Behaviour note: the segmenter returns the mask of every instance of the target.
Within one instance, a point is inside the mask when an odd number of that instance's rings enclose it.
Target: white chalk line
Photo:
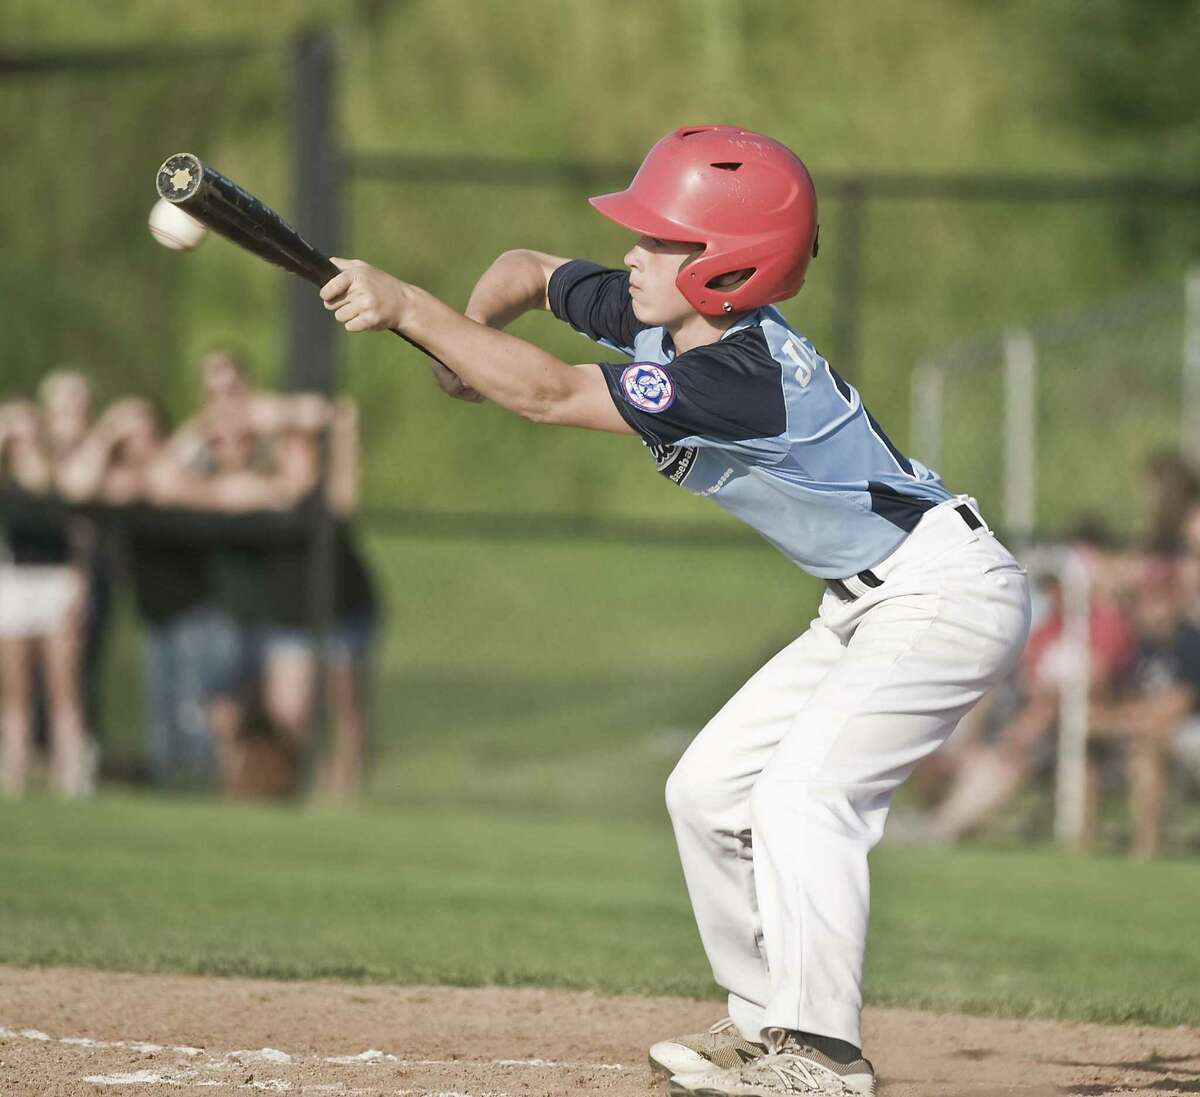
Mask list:
[[[54,1043],[90,1049],[120,1049],[150,1055],[168,1052],[194,1060],[207,1060],[196,1064],[211,1070],[251,1064],[282,1064],[316,1062],[337,1066],[389,1064],[404,1067],[442,1067],[487,1066],[542,1069],[550,1068],[583,1069],[622,1072],[628,1069],[622,1064],[563,1061],[542,1058],[475,1060],[408,1059],[374,1048],[355,1054],[328,1056],[312,1056],[296,1055],[274,1048],[244,1049],[215,1054],[200,1048],[184,1045],[166,1045],[134,1040],[100,1040],[83,1036],[55,1037],[35,1028],[14,1029],[0,1024],[0,1039],[20,1039],[42,1043]]]
[[[203,1080],[196,1071],[174,1072],[165,1073],[143,1070],[133,1072],[84,1076],[82,1080],[93,1085],[104,1086],[155,1085],[213,1088],[228,1088],[280,1093],[313,1094],[322,1093],[335,1094],[339,1097],[377,1097],[385,1093],[392,1097],[510,1097],[507,1093],[489,1091],[478,1096],[455,1091],[426,1091],[409,1089],[381,1090],[377,1087],[364,1088],[350,1087],[340,1084],[305,1084],[295,1085],[283,1079],[252,1079],[239,1083],[217,1080]]]

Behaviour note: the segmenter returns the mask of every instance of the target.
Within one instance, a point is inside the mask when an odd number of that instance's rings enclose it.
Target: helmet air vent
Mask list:
[[[716,162],[709,165],[715,168],[726,171],[735,172],[742,166],[742,162]]]

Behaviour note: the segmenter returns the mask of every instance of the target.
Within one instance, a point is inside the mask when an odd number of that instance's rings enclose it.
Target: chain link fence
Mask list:
[[[290,110],[289,47],[285,42],[241,40],[186,46],[157,43],[103,50],[0,54],[0,139],[19,155],[0,157],[0,179],[6,198],[0,217],[5,254],[0,283],[8,320],[0,331],[0,399],[29,395],[42,375],[57,363],[71,363],[92,376],[101,400],[133,393],[149,397],[176,414],[187,411],[196,394],[197,380],[190,367],[202,350],[225,341],[244,350],[260,378],[276,372],[282,331],[280,281],[274,273],[225,247],[205,247],[185,256],[157,246],[146,229],[157,165],[174,151],[195,151],[219,165],[230,163],[255,181],[262,194],[286,205]]]
[[[910,427],[914,455],[941,471],[948,484],[971,491],[1006,532],[1019,542],[1062,537],[1083,523],[1099,520],[1116,535],[1131,536],[1141,516],[1143,460],[1153,453],[1172,450],[1195,454],[1195,433],[1184,426],[1197,420],[1196,349],[1200,320],[1195,272],[1176,283],[1142,288],[1076,310],[990,333],[929,353],[911,374]]]

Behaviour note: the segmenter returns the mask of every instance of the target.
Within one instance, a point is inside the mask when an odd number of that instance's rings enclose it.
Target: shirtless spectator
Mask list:
[[[197,466],[193,471],[215,473],[210,445],[213,432],[221,429],[221,421],[227,417],[240,418],[248,424],[258,450],[253,461],[260,469],[271,465],[270,448],[283,431],[296,428],[316,434],[327,424],[329,413],[328,403],[321,397],[313,395],[288,395],[252,388],[240,357],[220,350],[208,353],[199,361],[201,406],[194,417],[180,426],[173,441],[192,446]]]
[[[231,515],[248,512],[288,510],[298,504],[317,484],[317,454],[309,420],[321,424],[323,402],[309,398],[273,397],[253,403],[235,389],[206,404],[205,411],[180,429],[166,446],[154,472],[154,493],[159,502],[189,509]],[[217,764],[222,787],[228,792],[243,785],[244,740],[258,691],[254,687],[261,669],[261,701],[265,716],[284,747],[297,758],[305,746],[308,728],[305,720],[313,685],[293,659],[273,657],[263,650],[262,635],[269,619],[268,588],[281,553],[303,551],[304,541],[299,539],[299,548],[288,547],[297,539],[283,539],[282,547],[266,547],[259,537],[226,538],[214,544],[210,563],[213,595],[219,610],[236,624],[236,658],[224,662],[220,679],[209,683],[208,723],[215,738]],[[302,588],[290,591],[293,600],[302,596]]]
[[[235,513],[302,507],[311,519],[318,481],[322,434],[328,439],[328,506],[333,516],[331,535],[333,577],[332,618],[323,659],[314,625],[311,525],[294,526],[290,537],[225,541],[216,548],[213,565],[214,589],[222,610],[236,622],[242,653],[237,672],[227,677],[208,709],[217,736],[226,789],[240,782],[235,770],[246,755],[236,744],[246,736],[257,712],[296,761],[308,750],[319,664],[326,666],[333,730],[331,749],[319,772],[319,790],[337,798],[351,798],[361,790],[364,774],[366,666],[377,618],[376,600],[366,567],[356,548],[348,521],[357,503],[358,459],[357,413],[350,400],[330,404],[319,396],[251,392],[230,360],[218,356],[205,361],[205,408],[169,443],[169,461],[176,471],[176,504]]]

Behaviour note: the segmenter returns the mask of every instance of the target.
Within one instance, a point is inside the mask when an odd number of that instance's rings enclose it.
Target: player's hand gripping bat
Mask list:
[[[328,257],[314,247],[275,211],[193,154],[180,152],[167,158],[157,171],[156,185],[159,196],[178,206],[194,218],[239,246],[319,287],[338,274],[339,270]],[[401,337],[430,357],[443,370],[450,372],[433,354],[401,333]]]

